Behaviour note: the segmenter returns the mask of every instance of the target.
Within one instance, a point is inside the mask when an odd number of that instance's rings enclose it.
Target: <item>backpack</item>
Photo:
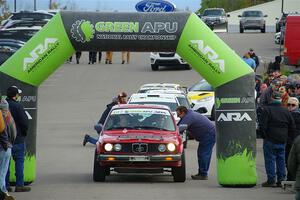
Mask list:
[[[14,120],[10,112],[8,111],[6,115],[7,116],[4,116],[6,126],[6,130],[8,137],[9,142],[13,145],[16,137],[16,128]]]

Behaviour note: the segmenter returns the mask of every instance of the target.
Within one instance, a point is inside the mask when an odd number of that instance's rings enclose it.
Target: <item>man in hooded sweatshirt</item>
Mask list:
[[[102,114],[100,119],[96,125],[95,126],[95,127],[100,124],[103,125],[107,117],[113,106],[120,104],[126,104],[127,102],[127,94],[124,92],[122,92],[118,94],[118,96],[113,98],[111,103],[109,105],[108,103],[105,110]],[[95,145],[98,140],[94,138],[87,134],[84,137],[83,142],[83,146],[85,146],[88,142]]]

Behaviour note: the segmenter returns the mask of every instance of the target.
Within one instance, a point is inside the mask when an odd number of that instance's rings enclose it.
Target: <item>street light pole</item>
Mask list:
[[[283,10],[284,4],[284,0],[282,0],[281,11],[282,15],[284,13]]]
[[[36,0],[34,0],[34,11],[36,11]]]
[[[16,12],[16,0],[14,0],[14,12]]]
[[[52,8],[52,0],[49,0],[49,10],[53,9]]]

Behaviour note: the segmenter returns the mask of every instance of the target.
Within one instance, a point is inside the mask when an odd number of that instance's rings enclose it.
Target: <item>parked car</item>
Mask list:
[[[227,17],[231,17],[230,16],[229,14],[226,14],[225,10],[222,8],[206,8],[200,16],[204,23],[206,23],[212,30],[212,26],[215,32],[222,31],[228,32],[228,21]]]
[[[192,110],[196,111],[206,116],[212,120],[214,120],[215,115],[215,111],[214,107],[215,103],[215,96],[214,89],[206,80],[202,79],[202,80],[192,86],[188,89],[188,96],[190,103],[191,101],[191,106]]]
[[[2,21],[0,27],[1,30],[5,25],[10,23],[13,21],[19,20],[28,21],[39,21],[44,20],[46,21],[51,19],[54,15],[54,14],[44,11],[32,11],[34,12],[28,11],[23,11],[15,13],[14,13],[7,19]]]
[[[23,42],[18,40],[8,39],[0,39],[0,66],[11,56],[20,48],[26,44]]]
[[[192,69],[191,68],[191,66],[175,52],[151,52],[150,55],[151,68],[154,72],[155,71],[159,70],[159,66],[166,66],[179,67],[188,70]]]
[[[239,24],[240,29],[240,33],[243,33],[245,29],[246,30],[255,30],[260,29],[262,33],[265,33],[266,29],[266,22],[264,18],[268,16],[267,15],[263,15],[263,12],[259,10],[247,10],[243,12],[242,15],[238,15],[238,17],[241,17],[240,22],[240,26]]]
[[[0,38],[7,39],[12,39],[19,40],[25,42],[26,42],[36,33],[41,29],[40,25],[39,27],[25,27],[11,28],[3,30],[0,30]]]
[[[275,43],[278,44],[284,44],[284,31],[280,32],[275,33],[274,38]]]
[[[187,88],[176,83],[148,83],[143,85],[139,88],[138,93],[145,93],[149,90],[178,90],[184,92],[182,93],[187,93]]]
[[[2,30],[10,28],[25,27],[42,27],[47,23],[48,23],[49,20],[40,20],[36,21],[26,20],[13,20],[15,21],[11,21],[7,22],[4,26],[2,26],[1,30]]]
[[[94,156],[93,180],[97,182],[104,182],[106,178],[112,170],[119,173],[136,173],[140,172],[147,173],[156,173],[171,172],[175,182],[184,182],[186,178],[185,155],[182,140],[179,131],[183,131],[187,128],[183,126],[177,127],[173,116],[168,107],[155,105],[131,105],[127,104],[114,106],[108,116],[103,126],[98,126],[97,130],[100,134]]]

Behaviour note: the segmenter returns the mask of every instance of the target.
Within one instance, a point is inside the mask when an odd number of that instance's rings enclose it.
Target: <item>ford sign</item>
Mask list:
[[[162,0],[144,0],[142,1],[137,3],[135,7],[138,12],[173,12],[175,9],[175,5],[170,2]]]

